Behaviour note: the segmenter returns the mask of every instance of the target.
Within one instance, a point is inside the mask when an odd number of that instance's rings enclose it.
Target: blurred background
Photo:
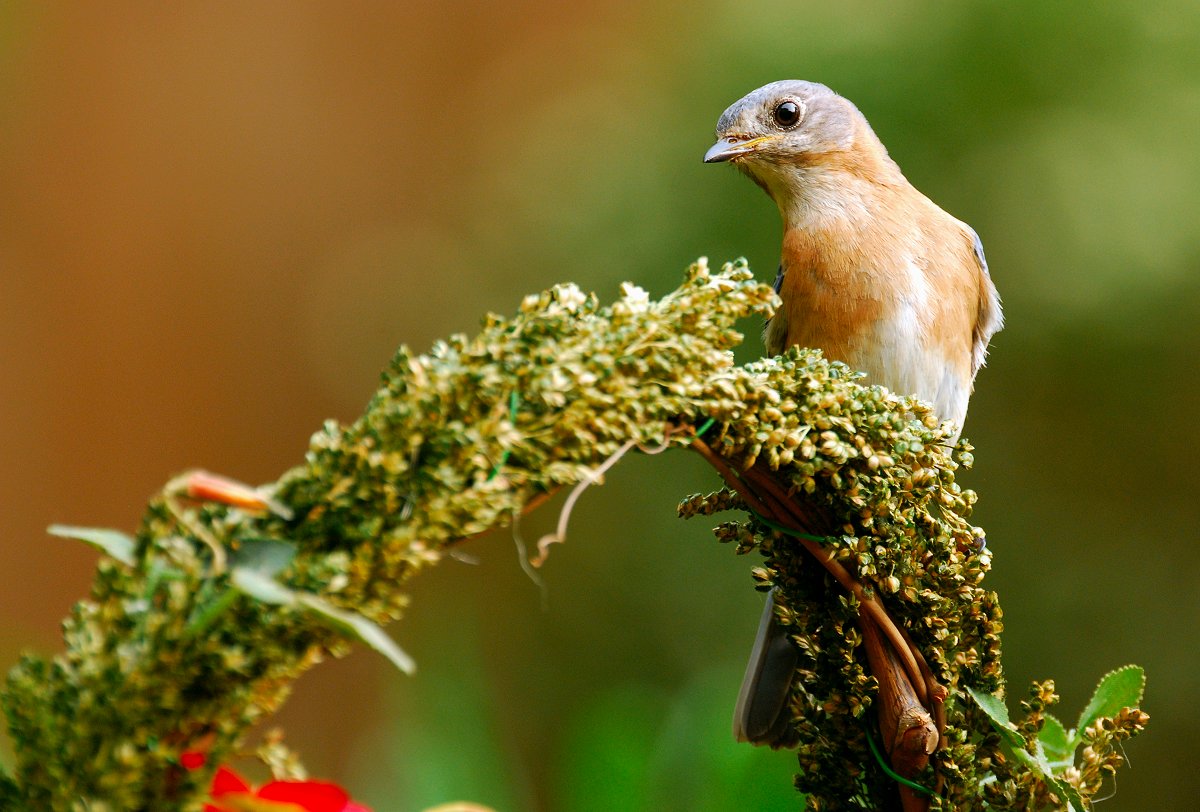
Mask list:
[[[915,186],[980,232],[1008,317],[977,387],[966,434],[977,444],[977,467],[962,478],[982,495],[976,516],[996,553],[991,585],[1001,595],[1011,696],[1036,678],[1056,678],[1069,725],[1103,672],[1132,661],[1148,668],[1150,732],[1132,743],[1111,810],[1192,809],[1200,799],[1200,773],[1192,767],[1200,687],[1200,428],[1200,8],[1193,2],[731,2],[569,4],[515,0],[492,3],[3,3],[0,7],[0,566],[0,661],[6,668],[22,650],[57,651],[59,620],[87,589],[97,554],[43,532],[51,522],[133,528],[146,498],[176,472],[199,465],[250,482],[267,482],[301,460],[309,436],[326,417],[356,418],[394,348],[474,329],[485,312],[512,313],[523,295],[569,279],[611,301],[623,279],[665,294],[695,257],[748,258],[762,280],[774,278],[780,229],[773,203],[731,168],[700,163],[720,111],[747,91],[779,77],[820,80],[857,102]],[[279,719],[315,774],[341,781],[378,812],[404,812],[463,797],[509,811],[796,809],[792,756],[733,744],[728,720],[761,605],[744,559],[715,543],[705,522],[675,519],[676,500],[716,484],[702,462],[683,453],[626,461],[574,511],[569,540],[545,567],[546,596],[519,570],[512,536],[502,532],[469,545],[477,565],[448,561],[414,582],[411,615],[391,631],[421,667],[408,679],[365,650],[307,674]],[[533,540],[554,521],[550,511],[521,528]],[[748,324],[744,359],[759,353],[758,325]],[[664,560],[688,567],[661,578]]]

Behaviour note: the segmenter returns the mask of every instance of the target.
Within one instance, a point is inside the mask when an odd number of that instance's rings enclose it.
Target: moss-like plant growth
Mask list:
[[[365,414],[353,424],[328,423],[314,435],[305,462],[265,488],[249,490],[201,473],[180,477],[151,502],[137,533],[58,528],[105,550],[91,594],[64,623],[66,651],[50,660],[28,656],[10,673],[2,698],[17,756],[15,775],[0,778],[0,810],[196,810],[214,769],[284,699],[293,680],[309,667],[363,639],[404,668],[412,663],[378,628],[407,609],[406,581],[464,539],[505,525],[561,487],[592,481],[595,471],[625,450],[668,445],[702,452],[721,474],[727,487],[681,505],[685,516],[743,509],[747,516],[717,528],[719,538],[765,555],[758,584],[776,588],[779,612],[802,656],[790,707],[800,769],[797,781],[813,809],[875,809],[897,803],[893,742],[877,739],[878,664],[864,654],[864,624],[881,633],[940,747],[906,776],[905,803],[955,809],[1081,808],[1120,761],[1119,742],[1141,730],[1141,671],[1121,670],[1107,678],[1073,732],[1045,712],[1055,698],[1050,683],[1035,687],[1020,723],[1009,723],[1002,700],[999,603],[982,585],[991,555],[969,517],[975,494],[956,485],[955,470],[970,463],[970,446],[947,447],[948,434],[923,404],[862,383],[853,371],[805,349],[739,367],[732,360],[738,318],[770,314],[777,298],[740,263],[714,273],[700,261],[679,289],[656,301],[630,284],[609,308],[570,284],[527,298],[511,320],[490,315],[476,337],[454,336],[425,355],[397,352]],[[206,752],[207,767],[184,769],[182,754]]]

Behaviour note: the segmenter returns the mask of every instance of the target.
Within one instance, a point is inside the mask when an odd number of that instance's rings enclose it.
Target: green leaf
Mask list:
[[[1083,798],[1077,789],[1066,781],[1051,775],[1046,775],[1047,781],[1059,797],[1067,802],[1068,808],[1072,812],[1081,812],[1088,808]]]
[[[1037,754],[1030,753],[1022,747],[1013,747],[1013,754],[1015,758],[1029,767],[1034,773],[1038,775],[1053,792],[1066,802],[1071,812],[1081,812],[1085,808],[1083,800],[1078,791],[1072,786],[1061,779],[1055,776],[1045,754],[1039,745]]]
[[[387,658],[399,669],[410,676],[416,669],[415,661],[401,649],[379,625],[361,615],[338,608],[314,594],[289,589],[268,576],[254,570],[237,567],[230,571],[230,580],[234,587],[245,594],[265,603],[290,606],[304,609],[314,614],[348,636],[356,638]]]
[[[1026,765],[1043,780],[1052,791],[1068,804],[1069,809],[1076,811],[1084,808],[1082,799],[1077,790],[1054,775],[1040,737],[1036,753],[1029,752],[1026,748],[1026,742],[1009,719],[1006,705],[1000,697],[968,687],[967,691],[981,709],[987,714],[994,728],[1011,747],[1014,757]]]
[[[387,658],[400,670],[409,675],[415,674],[416,662],[398,646],[380,626],[364,616],[338,608],[318,597],[309,593],[296,593],[299,604],[319,615],[337,628],[360,640]]]
[[[255,538],[241,541],[230,554],[230,563],[233,567],[247,569],[269,577],[278,574],[290,564],[296,553],[296,546],[290,542],[267,538]]]
[[[1023,751],[1025,743],[1023,738],[1009,719],[1007,707],[1001,698],[992,694],[976,690],[968,686],[966,690],[979,707],[987,714],[994,728],[1010,746]]]
[[[239,591],[264,603],[275,605],[295,606],[297,602],[297,594],[268,576],[251,569],[236,567],[230,571],[230,582]]]
[[[78,527],[55,524],[46,529],[50,535],[83,541],[97,548],[110,557],[129,566],[133,566],[136,560],[134,553],[136,546],[134,538],[123,532],[111,529]]]
[[[1128,665],[1106,674],[1101,680],[1088,704],[1080,716],[1075,733],[1076,741],[1080,740],[1084,731],[1098,719],[1112,717],[1127,707],[1137,707],[1142,699],[1145,686],[1145,672],[1140,666]]]
[[[1037,739],[1042,746],[1049,761],[1054,762],[1061,762],[1070,760],[1074,751],[1067,732],[1062,722],[1051,714],[1044,714],[1044,723]]]

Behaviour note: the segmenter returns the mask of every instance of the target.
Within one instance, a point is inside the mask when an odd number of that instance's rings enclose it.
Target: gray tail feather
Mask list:
[[[788,697],[798,658],[798,652],[790,640],[785,629],[775,618],[774,589],[768,595],[746,671],[739,693],[734,713],[733,730],[736,740],[775,747],[784,745],[787,735],[789,718],[786,710]]]

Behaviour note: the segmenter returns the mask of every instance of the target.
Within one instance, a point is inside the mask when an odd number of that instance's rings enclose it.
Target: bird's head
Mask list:
[[[757,182],[783,207],[785,202],[800,193],[805,177],[811,177],[813,170],[845,171],[868,177],[891,171],[895,167],[863,116],[852,103],[821,84],[798,80],[784,80],[760,87],[733,104],[720,117],[716,131],[717,141],[704,156],[705,163],[730,162]]]

